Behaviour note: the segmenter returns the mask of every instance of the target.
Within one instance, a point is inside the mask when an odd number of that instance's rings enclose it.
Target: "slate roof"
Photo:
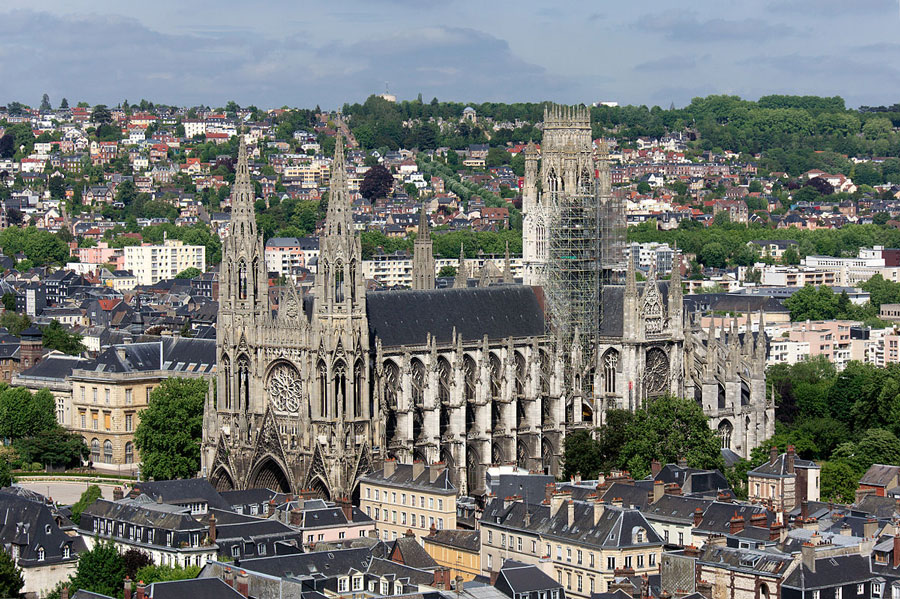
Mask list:
[[[540,504],[546,497],[546,485],[557,481],[552,475],[532,474],[500,474],[496,483],[491,478],[490,492],[501,498],[517,495],[529,504]]]
[[[444,289],[425,291],[379,291],[366,293],[366,307],[371,338],[379,337],[385,347],[425,344],[429,333],[440,343],[451,343],[454,328],[464,341],[480,341],[486,334],[490,340],[543,336],[545,332],[544,313],[531,286],[503,285],[484,288]]]
[[[712,500],[667,494],[652,504],[642,510],[647,517],[653,520],[673,522],[689,522],[693,520],[695,510],[699,508],[704,511],[712,502]]]
[[[146,596],[152,599],[243,599],[243,595],[219,578],[210,577],[151,583],[145,590]],[[132,597],[136,596],[133,591]]]
[[[181,504],[195,502],[206,502],[210,508],[217,508],[230,511],[231,507],[205,478],[196,478],[194,479],[182,479],[163,481],[152,481],[135,483],[132,495],[142,493],[154,499],[161,498],[163,502],[171,504]]]
[[[241,560],[241,568],[246,570],[279,577],[291,576],[304,577],[302,576],[329,577],[348,572],[353,569],[363,572],[367,571],[372,558],[368,548],[347,549],[251,559]]]
[[[893,484],[900,473],[900,466],[887,465],[881,464],[873,464],[865,473],[860,480],[860,485],[866,485],[880,487],[886,487]]]
[[[423,538],[423,542],[446,546],[476,553],[480,551],[480,530],[468,531],[470,530],[463,530],[441,529]]]
[[[536,565],[524,563],[512,560],[506,560],[501,567],[496,585],[498,589],[505,592],[509,590],[508,595],[512,597],[517,594],[543,591],[555,589],[561,589],[561,584],[540,570]]]
[[[805,590],[831,588],[836,586],[870,581],[876,576],[870,572],[868,558],[857,554],[831,557],[821,557],[816,559],[816,571],[812,572],[807,566],[801,563],[793,571],[782,583],[782,588]]]
[[[749,471],[749,475],[771,478],[794,476],[796,475],[788,472],[786,454],[782,453],[774,461],[767,461],[763,464]],[[794,456],[794,468],[820,469],[813,461],[799,458]]]
[[[411,567],[424,570],[433,570],[438,568],[438,564],[431,555],[429,555],[415,537],[402,536],[391,542],[389,556],[393,561],[397,561]]]
[[[190,514],[188,508],[177,508],[171,505],[129,500],[116,502],[100,499],[83,510],[83,514],[98,518],[131,523],[156,529],[169,530],[196,531],[206,527],[202,524],[197,522]],[[82,527],[86,522],[82,520]]]
[[[716,495],[720,491],[732,489],[724,475],[719,470],[705,470],[683,467],[673,464],[666,464],[653,479],[667,483],[677,483],[684,494]]]
[[[713,545],[707,544],[699,559],[701,563],[712,564],[714,568],[721,568],[731,570],[740,570],[746,572],[760,573],[770,576],[782,576],[789,568],[795,559],[791,556],[773,553],[760,550]]]
[[[34,566],[77,561],[77,554],[86,549],[85,543],[80,536],[70,537],[58,526],[51,508],[43,502],[5,490],[0,495],[0,511],[3,515],[3,519],[0,523],[0,546],[7,547],[14,544],[19,546],[19,566],[26,568]],[[63,558],[63,549],[64,545],[69,545],[70,558]],[[38,548],[44,548],[44,561],[38,561]]]
[[[497,525],[533,534],[539,534],[545,538],[563,540],[572,543],[601,548],[619,548],[662,545],[663,541],[640,511],[608,505],[604,505],[604,510],[596,526],[594,522],[594,506],[588,502],[573,501],[574,515],[572,526],[568,521],[568,506],[564,505],[551,517],[549,505],[535,506],[526,506],[522,501],[517,501],[504,508],[504,499],[496,498],[485,507],[481,525]],[[643,543],[635,545],[631,534],[638,528],[643,528],[646,534]],[[526,510],[529,514],[529,519],[526,525]]]
[[[709,504],[704,511],[703,520],[696,530],[704,533],[729,534],[731,520],[735,515],[744,517],[745,527],[749,527],[753,515],[766,514],[766,524],[768,528],[775,519],[775,514],[769,511],[764,507],[754,505],[715,501]]]
[[[894,518],[898,511],[897,500],[892,497],[881,497],[874,495],[866,495],[854,506],[853,511],[872,515],[878,518]]]
[[[215,370],[216,359],[215,340],[178,337],[160,337],[163,346],[162,365],[164,370],[177,372],[207,374]],[[125,360],[120,357],[116,347],[112,346],[103,351],[96,359],[86,363],[79,368],[87,371],[123,373],[130,372],[152,371],[160,369],[160,341],[155,342],[133,343],[120,346],[125,352]]]
[[[444,495],[456,495],[457,490],[450,480],[449,469],[444,468],[434,482],[430,482],[430,472],[433,466],[426,466],[418,476],[414,477],[413,464],[395,464],[393,473],[389,476],[385,477],[383,469],[365,475],[361,480],[370,484],[382,485],[394,488],[401,488],[427,491]]]
[[[78,368],[82,368],[90,360],[77,356],[71,356],[59,353],[51,353],[45,357],[35,365],[19,374],[18,376],[33,379],[63,381],[71,374],[73,369]]]

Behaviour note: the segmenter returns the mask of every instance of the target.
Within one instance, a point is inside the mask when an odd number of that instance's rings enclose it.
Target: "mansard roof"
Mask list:
[[[422,291],[387,291],[366,293],[366,304],[370,336],[380,338],[385,347],[425,344],[429,333],[440,343],[451,343],[454,328],[464,341],[480,341],[486,335],[492,340],[541,336],[545,334],[544,313],[532,287],[513,285],[499,285],[485,288],[441,289]]]

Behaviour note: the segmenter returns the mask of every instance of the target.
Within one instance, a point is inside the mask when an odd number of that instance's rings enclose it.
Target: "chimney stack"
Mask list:
[[[774,520],[770,528],[770,533],[769,537],[770,541],[776,541],[780,540],[781,534],[781,528],[782,530],[781,524]]]
[[[575,513],[575,504],[570,498],[567,502],[567,523],[570,528],[574,527]]]
[[[900,567],[900,534],[898,534],[899,531],[895,530],[893,541],[893,552],[892,550],[893,568],[895,569]]]
[[[116,501],[123,499],[124,495],[123,489],[118,486],[114,488],[113,493],[113,500]]]
[[[345,496],[338,499],[337,504],[341,509],[344,515],[347,522],[353,522],[353,516],[352,512],[353,508],[351,501],[348,497]]]
[[[276,510],[276,505],[274,499],[270,499],[268,503],[267,510],[267,517],[272,517],[274,514]]]
[[[124,580],[123,593],[124,599],[131,599],[131,581],[130,577],[126,576]]]
[[[551,498],[550,505],[550,514],[551,518],[554,517],[559,510],[562,506],[563,502],[571,496],[567,492],[554,492]]]
[[[593,522],[594,526],[597,526],[602,518],[605,511],[605,506],[599,498],[594,498],[592,503],[593,513]]]
[[[744,530],[745,525],[745,521],[743,516],[739,516],[736,511],[733,517],[729,523],[729,533],[733,535],[738,534]]]
[[[682,468],[686,468],[688,464],[686,458],[682,457],[679,457],[677,461],[677,465]]]
[[[295,508],[290,511],[289,524],[293,526],[302,526],[303,518],[303,509]]]
[[[392,458],[387,458],[389,459],[384,460],[383,473],[383,477],[387,478],[391,477],[394,473],[396,469],[396,459]]]
[[[433,484],[445,470],[445,466],[444,462],[434,462],[429,469],[429,482]]]
[[[770,453],[769,460],[770,464],[774,464],[778,457],[778,448],[774,446],[773,445],[770,449]]]
[[[787,472],[792,474],[794,473],[795,457],[795,447],[792,445],[788,445],[786,455],[786,468]]]
[[[226,567],[224,571],[223,578],[224,582],[229,586],[234,587],[234,577],[233,572],[230,567]]]
[[[702,508],[696,507],[693,516],[693,527],[698,527],[701,525],[704,516]]]
[[[800,517],[802,522],[805,522],[809,517],[808,509],[809,505],[807,500],[801,500],[801,510]]]
[[[652,494],[652,502],[654,503],[660,500],[664,496],[665,492],[665,486],[664,481],[658,480],[654,482]]]
[[[216,542],[217,535],[216,524],[216,519],[214,514],[210,514],[209,521],[209,538],[212,543]]]
[[[63,586],[63,587],[60,592],[60,599],[69,599],[69,590],[67,586]]]
[[[580,472],[576,472],[576,473],[574,477],[574,484],[579,485],[581,484],[582,480],[582,476]]]
[[[556,487],[555,483],[549,483],[545,485],[545,499],[548,504],[552,504],[552,498],[556,491]]]
[[[651,461],[651,474],[654,479],[658,475],[662,468],[661,463],[655,459]]]
[[[249,578],[245,570],[241,570],[238,575],[236,581],[236,590],[245,598],[249,597]]]
[[[412,467],[412,479],[415,480],[419,478],[423,473],[425,468],[424,463],[420,460],[414,460]]]
[[[137,583],[136,588],[136,599],[145,599],[145,586],[142,580]]]
[[[801,558],[803,565],[807,567],[810,571],[814,573],[816,572],[815,547],[811,542],[805,542],[801,547]]]

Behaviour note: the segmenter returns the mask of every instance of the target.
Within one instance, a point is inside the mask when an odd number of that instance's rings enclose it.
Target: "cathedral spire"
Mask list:
[[[240,130],[238,134],[239,140],[238,158],[235,168],[235,180],[231,193],[232,214],[230,224],[230,234],[243,233],[248,237],[253,239],[256,235],[255,228],[254,189],[250,177],[246,144],[244,135]]]
[[[430,239],[430,229],[425,204],[423,201],[420,212],[416,242],[417,241]]]
[[[461,242],[459,261],[456,275],[454,283],[454,288],[466,288],[468,285],[468,271],[466,265],[466,260],[464,246]]]
[[[342,136],[340,130],[336,136],[334,155],[331,172],[330,188],[326,220],[326,236],[353,236],[352,221],[352,210],[348,188]]]
[[[412,287],[416,290],[430,290],[435,288],[435,263],[433,253],[433,243],[430,236],[429,226],[424,201],[421,209],[417,235],[414,242],[413,257]]]
[[[512,283],[514,282],[512,273],[511,268],[509,246],[508,240],[506,243],[504,260],[503,283]]]

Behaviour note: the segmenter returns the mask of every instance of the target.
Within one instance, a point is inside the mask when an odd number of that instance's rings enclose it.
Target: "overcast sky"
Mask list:
[[[634,0],[626,2],[583,0],[540,2],[529,0],[357,0],[307,1],[159,0],[139,2],[116,0],[30,0],[28,10],[0,10],[0,104],[15,100],[36,105],[45,91],[55,106],[61,98],[114,105],[143,98],[162,103],[223,105],[228,99],[265,108],[283,105],[334,108],[388,89],[400,99],[433,98],[465,102],[549,100],[580,104],[608,100],[634,104],[683,105],[696,96],[725,92],[751,99],[770,93],[841,95],[850,106],[900,103],[899,0]]]

